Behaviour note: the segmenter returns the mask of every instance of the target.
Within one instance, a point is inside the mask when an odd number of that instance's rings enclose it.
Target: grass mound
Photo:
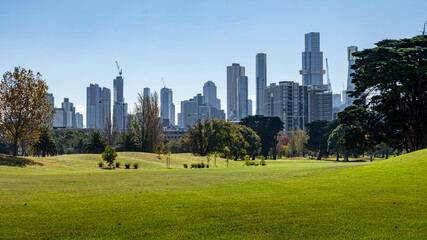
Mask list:
[[[28,165],[38,165],[43,166],[43,163],[26,158],[22,157],[14,157],[10,155],[0,154],[0,166],[4,166],[19,167],[24,167]]]

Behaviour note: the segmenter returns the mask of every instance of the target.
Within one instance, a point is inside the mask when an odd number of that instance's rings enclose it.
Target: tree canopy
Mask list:
[[[16,66],[13,72],[8,71],[3,76],[0,86],[0,130],[2,134],[13,146],[13,156],[17,156],[18,147],[21,142],[28,146],[33,146],[38,138],[41,130],[41,126],[45,126],[49,128],[53,120],[54,110],[53,106],[47,97],[47,93],[48,87],[45,81],[41,79],[42,75],[38,72],[35,76],[32,70],[28,70]]]
[[[409,39],[393,40],[384,40],[377,43],[375,48],[369,49],[354,53],[357,58],[355,64],[351,67],[356,71],[352,75],[355,89],[350,96],[357,98],[354,104],[365,109],[368,114],[364,114],[364,117],[369,117],[371,123],[375,123],[376,129],[372,129],[381,133],[384,141],[390,146],[397,148],[404,148],[408,151],[413,151],[427,147],[427,35],[421,35]],[[344,111],[352,111],[355,109],[347,109]]]
[[[329,136],[332,132],[339,124],[337,120],[331,121],[322,120],[318,120],[306,124],[307,128],[307,133],[309,136],[307,143],[307,148],[312,151],[318,152],[317,159],[321,160],[322,156],[328,153],[328,140]]]

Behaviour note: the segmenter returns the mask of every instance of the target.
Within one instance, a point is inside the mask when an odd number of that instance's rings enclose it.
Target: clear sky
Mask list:
[[[342,91],[347,75],[346,47],[355,44],[361,49],[373,47],[375,43],[383,39],[395,39],[411,37],[420,34],[424,23],[427,19],[427,0],[396,1],[392,0],[326,1],[246,0],[197,0],[107,1],[42,1],[6,1],[0,2],[0,73],[11,71],[14,66],[22,66],[42,74],[55,98],[55,103],[58,107],[66,96],[85,116],[86,88],[91,82],[113,89],[113,80],[118,73],[115,60],[123,70],[125,99],[133,107],[138,93],[142,93],[144,87],[160,92],[162,76],[167,87],[173,89],[173,100],[179,113],[180,102],[202,92],[203,83],[211,79],[217,86],[223,109],[226,105],[226,67],[232,63],[239,63],[246,67],[246,74],[249,79],[249,96],[255,96],[255,55],[259,52],[267,53],[267,85],[288,79],[301,83],[301,53],[304,49],[304,34],[310,32],[320,32],[322,54],[328,58],[333,92]]]

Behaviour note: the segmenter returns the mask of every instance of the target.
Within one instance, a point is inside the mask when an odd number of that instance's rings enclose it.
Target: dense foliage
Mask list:
[[[57,155],[58,151],[57,152],[57,147],[54,141],[51,136],[48,128],[43,126],[42,126],[41,130],[41,134],[40,134],[38,139],[33,147],[33,155],[35,156],[39,156],[43,157],[48,156],[52,156]]]
[[[329,136],[335,128],[339,125],[338,121],[333,121],[317,120],[319,121],[314,121],[306,124],[307,128],[307,133],[309,137],[307,144],[308,149],[317,153],[317,160],[321,160],[322,156],[328,154],[328,140]]]
[[[107,145],[104,152],[102,152],[102,159],[107,162],[109,167],[113,166],[114,164],[114,162],[117,157],[117,153],[116,153],[114,148],[108,145]]]

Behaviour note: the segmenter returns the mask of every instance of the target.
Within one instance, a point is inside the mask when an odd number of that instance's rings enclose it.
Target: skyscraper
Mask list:
[[[322,85],[313,85],[307,86],[308,96],[308,122],[319,120],[325,120],[329,121],[333,120],[332,99],[332,93],[328,91],[328,87],[327,83]]]
[[[218,98],[217,97],[217,88],[215,84],[211,81],[208,81],[204,84],[203,89],[203,96],[205,97],[205,101],[206,105],[210,105],[216,107],[214,108],[220,109],[220,102]]]
[[[150,88],[147,87],[143,89],[143,97],[150,97]]]
[[[302,85],[319,85],[323,84],[323,74],[325,74],[325,70],[323,68],[323,52],[320,51],[320,33],[316,32],[312,32],[305,35],[305,50],[302,54],[302,70],[299,71],[302,76]]]
[[[253,114],[252,107],[253,109],[253,103],[251,99],[248,99],[248,116],[252,116]]]
[[[241,67],[239,63],[233,63],[232,66],[227,66],[227,119],[230,120],[238,120],[238,112],[237,85],[237,81],[238,77],[243,76],[245,76],[245,67]]]
[[[126,131],[127,111],[127,107],[128,109],[127,103],[125,103],[124,94],[123,95],[124,89],[124,80],[120,73],[120,75],[116,77],[113,81],[114,93],[113,117],[113,126],[116,130],[121,131]]]
[[[83,128],[83,115],[78,112],[75,114],[76,122],[76,128]]]
[[[348,92],[350,91],[354,91],[354,84],[352,83],[352,79],[351,74],[355,72],[354,71],[351,67],[355,62],[356,58],[352,54],[358,51],[358,47],[356,46],[350,46],[347,48],[348,62],[348,70],[347,87],[345,96],[344,103],[346,107],[352,105],[354,100],[354,98],[350,97]]]
[[[160,109],[160,115],[162,122],[166,125],[173,124],[174,122],[174,109],[171,108],[174,107],[173,102],[173,94],[172,89],[170,89],[165,87],[161,89],[160,94],[160,104],[161,102]]]
[[[267,74],[266,67],[267,69],[266,62],[266,54],[264,53],[258,53],[256,56],[256,114],[259,115],[264,115],[264,91],[267,85]]]
[[[244,76],[239,76],[237,82],[237,89],[238,103],[238,107],[237,111],[238,115],[238,119],[236,120],[239,120],[248,116],[248,77]]]
[[[62,102],[62,109],[64,109],[66,118],[64,119],[64,123],[65,127],[69,128],[73,128],[76,127],[75,110],[74,106],[73,108],[73,103],[69,102],[69,98],[64,98],[64,102]]]
[[[97,129],[102,129],[107,121],[111,119],[111,90],[105,87],[101,88],[98,84],[91,84],[87,89],[87,99],[86,128]]]
[[[100,123],[99,125],[100,119],[100,106],[99,102],[101,97],[101,89],[98,84],[90,84],[90,85],[87,89],[87,98],[86,105],[87,103],[86,112],[86,128],[95,129],[99,129]]]

